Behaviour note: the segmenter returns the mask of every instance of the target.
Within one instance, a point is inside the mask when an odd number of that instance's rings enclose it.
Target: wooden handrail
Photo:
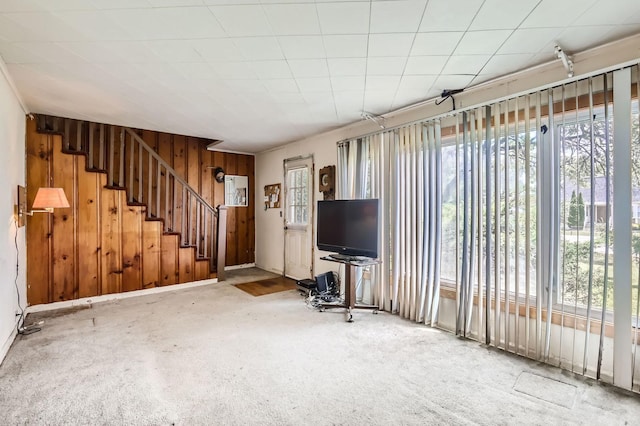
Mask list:
[[[216,209],[210,205],[194,190],[190,186],[187,181],[180,177],[174,169],[155,152],[152,148],[147,145],[141,137],[137,135],[134,131],[129,128],[125,128],[129,135],[131,135],[153,158],[165,168],[168,173],[174,177],[174,179],[184,186],[191,194],[195,198],[201,203],[209,210],[212,212],[216,212]]]

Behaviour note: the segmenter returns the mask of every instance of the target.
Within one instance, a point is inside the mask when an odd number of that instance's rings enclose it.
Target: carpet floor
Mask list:
[[[296,289],[255,297],[234,287],[232,279],[228,282],[96,304],[87,309],[42,313],[42,332],[18,337],[0,368],[0,425],[98,425],[315,425],[540,424],[636,424],[640,416],[640,397],[484,346],[386,313],[354,312],[354,323],[347,323],[341,310],[319,312],[309,309]],[[243,278],[254,282],[269,277],[254,271]]]

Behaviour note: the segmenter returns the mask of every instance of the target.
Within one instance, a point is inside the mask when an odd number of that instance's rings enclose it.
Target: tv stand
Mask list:
[[[381,260],[356,256],[330,255],[320,258],[323,260],[345,264],[345,296],[344,303],[340,304],[330,304],[326,303],[322,304],[323,308],[345,308],[347,315],[347,322],[353,322],[352,309],[372,309],[376,314],[379,308],[377,305],[359,304],[356,303],[356,295],[355,268],[358,267],[380,264]]]

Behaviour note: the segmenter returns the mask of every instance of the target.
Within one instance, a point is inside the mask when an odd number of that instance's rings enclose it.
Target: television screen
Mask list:
[[[360,200],[332,200],[318,201],[317,218],[317,245],[319,249],[336,253],[347,256],[361,256],[373,258],[377,258],[378,252],[378,199],[362,199]]]

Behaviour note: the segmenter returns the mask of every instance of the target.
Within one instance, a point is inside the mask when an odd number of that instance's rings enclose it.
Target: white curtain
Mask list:
[[[434,325],[437,321],[440,288],[441,194],[441,133],[439,120],[416,124],[394,130],[391,134],[390,170],[391,178],[390,198],[391,232],[391,244],[393,249],[391,290],[387,296],[391,305],[391,310],[406,318]]]
[[[366,280],[363,268],[356,268],[356,280],[358,284],[356,294],[358,300],[368,304],[374,303],[379,304],[389,298],[385,297],[388,292],[388,273],[382,273],[388,270],[388,238],[384,238],[388,233],[388,216],[383,209],[386,204],[385,188],[386,176],[385,169],[388,147],[383,142],[383,135],[379,134],[371,136],[338,143],[338,182],[337,199],[352,199],[379,198],[379,215],[381,227],[378,257],[382,260],[382,264],[368,268],[370,278]]]

